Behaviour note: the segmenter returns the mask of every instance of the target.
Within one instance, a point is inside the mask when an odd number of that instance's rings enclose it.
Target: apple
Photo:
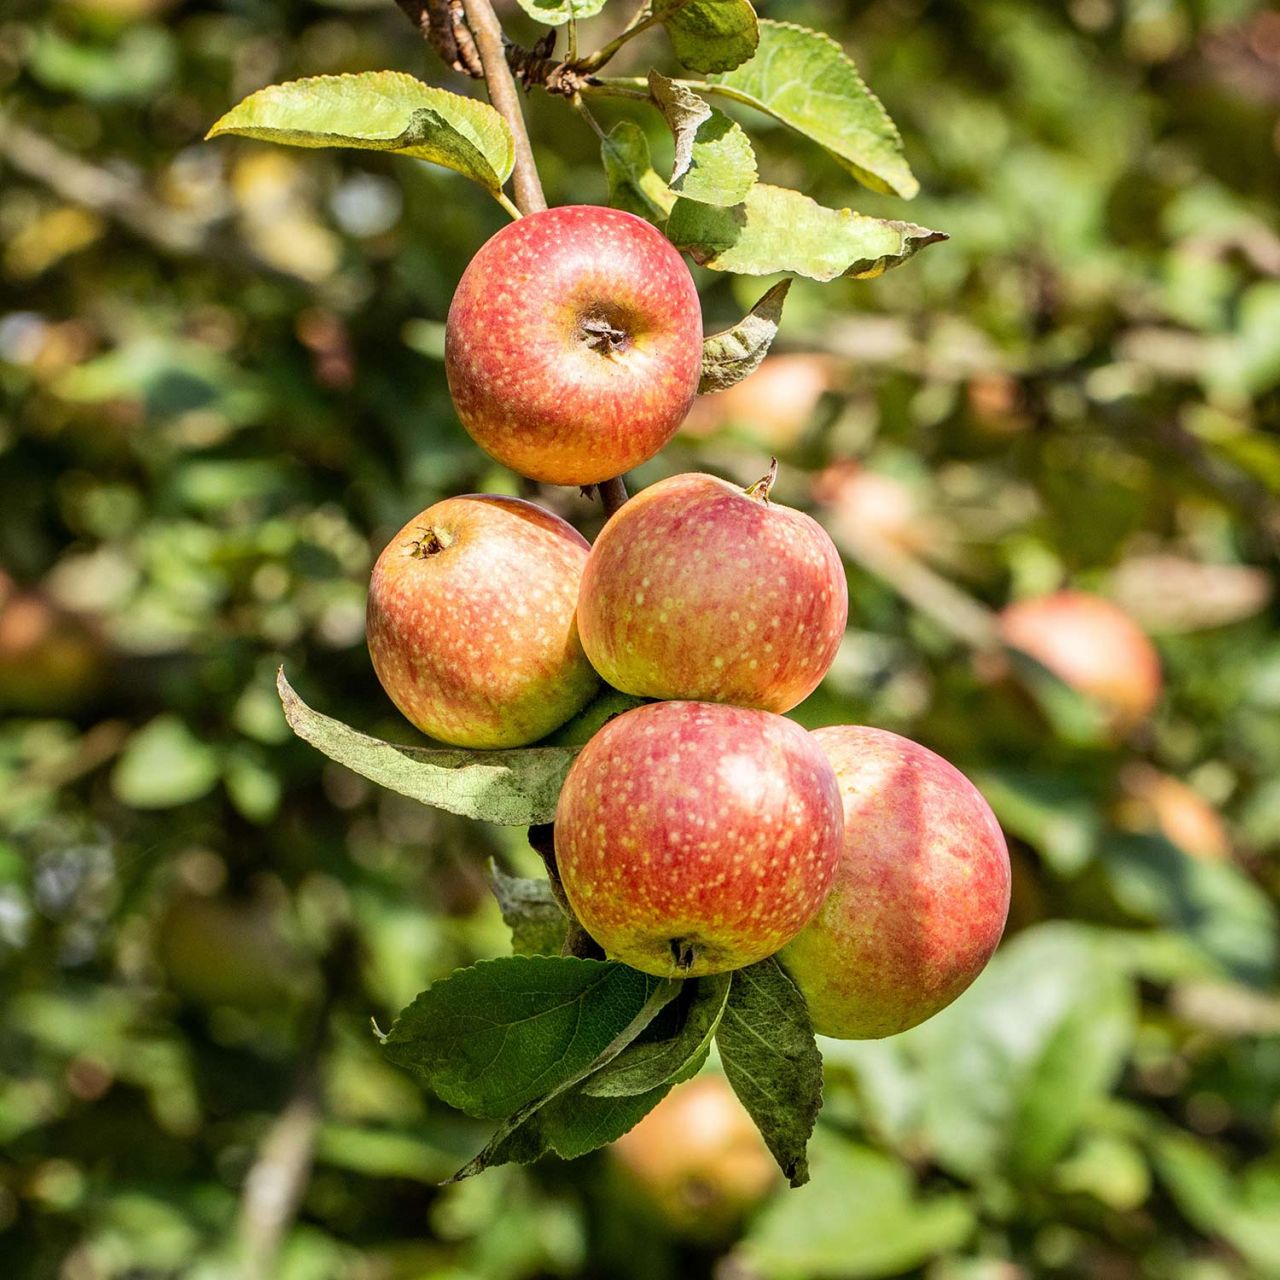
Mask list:
[[[1159,657],[1150,639],[1121,607],[1099,596],[1080,591],[1064,590],[1008,605],[999,617],[1001,639],[1008,645],[1031,656],[1074,689],[1094,700],[1108,712],[1113,730],[1122,734],[1149,717],[1160,697],[1162,680]]]
[[[276,913],[268,902],[258,898],[241,901],[182,892],[168,903],[156,925],[155,945],[170,988],[186,999],[203,1005],[263,1009],[304,996],[317,978],[312,963],[282,931]]]
[[[1011,873],[1006,843],[994,815],[976,788],[947,761],[915,742],[883,730],[853,725],[817,729],[811,736],[832,761],[845,806],[843,848],[831,891],[814,918],[783,951],[780,959],[803,993],[818,1033],[842,1039],[870,1039],[896,1034],[926,1020],[957,998],[985,966],[1002,935],[1010,903]]]
[[[66,714],[80,709],[100,693],[106,683],[111,656],[103,639],[91,621],[61,606],[42,590],[21,588],[0,569],[0,709],[12,714],[45,715]]]
[[[498,461],[535,480],[564,485],[589,485],[617,476],[656,454],[678,429],[696,394],[701,372],[702,330],[700,304],[692,276],[677,251],[657,229],[632,214],[596,206],[568,206],[531,214],[505,227],[483,245],[465,271],[450,306],[446,330],[446,371],[459,417],[474,440]]]
[[[402,713],[425,734],[453,745],[481,748],[515,747],[538,740],[576,715],[596,694],[600,684],[579,643],[575,615],[579,584],[590,544],[564,520],[530,502],[509,497],[468,495],[440,501],[409,521],[380,554],[373,571],[367,609],[367,639],[374,668],[385,690]]]
[[[1158,831],[1172,844],[1190,857],[1206,861],[1225,861],[1232,857],[1232,841],[1228,830],[1220,814],[1208,801],[1184,782],[1143,762],[1131,761],[1121,768],[1118,778],[1121,794],[1117,817],[1125,827],[1143,831]]]
[[[768,356],[753,374],[723,391],[698,397],[680,431],[681,437],[706,438],[728,427],[747,439],[770,450],[784,452],[796,446],[813,419],[821,398],[837,382],[837,363],[825,354],[790,353]]]
[[[723,1240],[779,1183],[778,1169],[753,1122],[723,1077],[709,1072],[676,1087],[633,1128],[609,1147],[609,1158],[625,1184],[638,1192],[642,1201],[668,1229],[678,1235],[709,1243]]]
[[[841,851],[842,811],[836,775],[817,742],[795,723],[761,710],[677,701],[644,705],[611,720],[590,740],[571,767],[559,799],[555,825],[555,855],[565,893],[581,924],[608,955],[642,971],[665,977],[689,977],[741,968],[774,954],[810,919],[824,898]]]
[[[769,501],[769,477],[746,490],[707,474],[685,474],[666,479],[639,493],[609,520],[593,547],[582,580],[578,623],[587,656],[608,684],[636,696],[721,702],[779,712],[795,707],[815,689],[833,661],[848,619],[847,583],[840,557],[828,534],[810,516]]]

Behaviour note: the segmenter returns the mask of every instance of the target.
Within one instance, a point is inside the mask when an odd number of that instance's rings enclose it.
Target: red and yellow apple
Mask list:
[[[778,1169],[753,1122],[722,1075],[707,1073],[677,1087],[608,1150],[613,1165],[670,1232],[708,1243],[721,1240],[780,1183]]]
[[[1007,848],[998,823],[977,788],[947,761],[915,742],[880,729],[837,725],[811,734],[830,759],[839,782],[844,808],[844,844],[831,891],[814,918],[783,951],[780,958],[802,992],[818,1033],[842,1039],[879,1038],[910,1029],[954,1001],[983,969],[1002,936],[1010,900],[1011,876]]]
[[[608,684],[636,696],[721,702],[779,712],[795,707],[815,689],[832,663],[847,623],[848,601],[845,572],[834,544],[819,524],[806,514],[769,501],[767,480],[746,490],[706,474],[685,474],[663,480],[638,494],[610,519],[594,545],[582,579],[578,624],[588,658]]]
[[[1073,589],[1012,603],[1000,615],[1000,637],[1008,645],[1031,656],[1071,687],[1094,700],[1109,713],[1112,728],[1118,733],[1127,732],[1149,716],[1159,700],[1162,683],[1160,661],[1152,641],[1119,606],[1102,597]]]
[[[568,206],[529,215],[502,229],[481,247],[462,276],[449,311],[446,330],[446,371],[458,415],[475,441],[498,461],[535,480],[564,485],[587,485],[617,476],[656,454],[678,429],[696,394],[701,372],[702,330],[700,304],[692,276],[677,251],[659,231],[635,215],[598,206]]]
[[[690,977],[740,968],[775,954],[813,916],[826,894],[841,849],[842,807],[835,773],[817,741],[791,721],[763,711],[705,703],[665,702],[641,706],[610,721],[591,739],[571,767],[558,802],[554,851],[566,895],[583,927],[610,956],[644,972],[666,977]]]
[[[575,609],[589,544],[567,522],[530,502],[506,497],[470,495],[440,501],[408,522],[382,552],[373,571],[367,609],[367,639],[373,665],[385,690],[402,713],[425,734],[454,745],[481,748],[515,747],[536,741],[569,720],[588,703],[600,686],[578,640]]]

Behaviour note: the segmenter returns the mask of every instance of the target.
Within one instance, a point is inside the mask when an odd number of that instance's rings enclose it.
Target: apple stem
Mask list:
[[[628,500],[628,493],[624,478],[620,476],[600,483],[596,487],[599,494],[606,517],[610,517],[618,511]]]
[[[514,145],[513,185],[518,212],[525,215],[547,209],[547,204],[538,173],[514,78],[506,58],[502,29],[490,0],[463,0],[465,15],[477,49],[491,103],[503,117],[511,132]]]
[[[746,488],[745,492],[746,496],[756,499],[767,505],[769,501],[769,496],[778,474],[778,459],[774,456],[770,461],[770,468],[767,474],[755,483]]]

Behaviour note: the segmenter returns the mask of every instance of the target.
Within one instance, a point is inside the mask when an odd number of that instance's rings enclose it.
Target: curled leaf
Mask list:
[[[698,390],[701,395],[725,390],[746,378],[759,367],[769,350],[778,329],[784,304],[792,282],[789,278],[773,286],[764,294],[743,319],[729,329],[708,336],[704,341],[701,379]]]
[[[676,147],[670,189],[687,198],[715,205],[733,205],[739,203],[755,183],[757,170],[755,156],[750,142],[742,128],[692,90],[652,69],[649,74],[650,92],[672,131]]]

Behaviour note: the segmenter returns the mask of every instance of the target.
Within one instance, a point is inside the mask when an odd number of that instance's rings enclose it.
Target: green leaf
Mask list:
[[[653,168],[648,139],[642,128],[633,122],[623,121],[613,127],[602,141],[601,150],[609,191],[609,203],[615,207],[657,223],[665,222],[675,204],[676,196]]]
[[[593,1097],[636,1096],[691,1075],[705,1059],[727,1003],[731,986],[731,974],[722,974],[685,982],[685,989],[641,1035],[609,1064],[585,1081],[582,1092]]]
[[[1059,875],[1074,876],[1093,858],[1101,830],[1097,799],[1075,773],[1043,771],[1004,766],[984,770],[973,778],[1006,832],[1016,835],[1037,849]]]
[[[392,1061],[410,1070],[446,1103],[478,1118],[507,1119],[594,1069],[623,1033],[627,1032],[657,991],[675,995],[679,987],[616,963],[564,957],[516,956],[476,963],[425,989],[399,1016],[383,1044]],[[632,1038],[644,1027],[631,1029]]]
[[[510,175],[514,164],[513,141],[507,124],[489,104],[430,86],[402,72],[383,71],[309,78],[267,87],[249,96],[215,123],[206,137],[232,134],[301,147],[344,147],[388,152],[424,159],[466,175],[496,194]]]
[[[571,1103],[564,1101],[586,1077],[610,1062],[649,1025],[657,1014],[679,994],[681,984],[677,981],[651,979],[647,998],[628,1023],[611,1039],[589,1063],[561,1079],[550,1091],[532,1099],[511,1114],[492,1136],[482,1151],[453,1175],[452,1181],[458,1181],[475,1175],[496,1164],[512,1161],[529,1162],[553,1147],[570,1159],[612,1139],[608,1137],[595,1138],[608,1116],[632,1114],[633,1106],[583,1108],[582,1099],[575,1097]],[[547,1108],[553,1108],[550,1119],[544,1124],[538,1123]]]
[[[504,920],[512,932],[513,951],[517,954],[559,955],[565,938],[568,922],[547,880],[508,876],[491,859],[488,879]]]
[[[874,190],[910,198],[920,189],[905,159],[900,134],[881,103],[866,86],[852,60],[830,36],[797,25],[766,20],[760,22],[759,47],[751,60],[731,71],[710,78],[715,90],[727,97],[760,110],[821,145],[863,184]]]
[[[1229,863],[1209,862],[1189,857],[1161,836],[1115,833],[1102,844],[1099,856],[1112,890],[1123,909],[1143,921],[1158,922],[1183,934],[1224,973],[1259,987],[1273,982],[1280,962],[1277,913],[1272,902],[1244,873]]]
[[[671,129],[676,146],[670,188],[686,198],[718,206],[728,206],[740,203],[756,181],[757,169],[755,155],[750,142],[742,128],[691,90],[651,69],[649,73],[650,92]]]
[[[593,17],[600,13],[608,0],[517,0],[521,8],[537,22],[551,26],[559,26],[573,19],[582,20]]]
[[[752,57],[760,40],[759,24],[750,0],[655,0],[654,11],[665,25],[677,60],[685,67],[704,72],[729,71]]]
[[[1264,1157],[1252,1167],[1262,1176],[1256,1178],[1236,1177],[1210,1148],[1189,1135],[1168,1128],[1153,1141],[1155,1172],[1168,1188],[1181,1213],[1204,1235],[1225,1240],[1241,1253],[1258,1277],[1280,1277],[1280,1182],[1273,1173],[1273,1162]]]
[[[963,1244],[974,1228],[975,1214],[965,1198],[956,1194],[919,1198],[908,1166],[889,1156],[821,1131],[813,1140],[814,1181],[796,1193],[774,1198],[754,1222],[740,1247],[747,1264],[743,1272],[770,1280],[819,1280],[826,1277],[844,1279],[899,1276]]]
[[[743,380],[757,369],[768,352],[778,330],[785,301],[793,281],[787,279],[771,287],[751,309],[743,319],[729,329],[708,336],[704,340],[699,394],[708,394],[724,390]]]
[[[869,278],[903,262],[925,246],[947,239],[946,234],[905,222],[877,219],[845,209],[831,210],[795,191],[757,182],[740,206],[721,208],[678,198],[667,225],[667,235],[676,247],[690,253],[697,263],[712,269],[750,275],[790,272],[823,282],[842,277]]]
[[[218,781],[222,768],[219,753],[212,747],[196,738],[182,720],[170,713],[154,718],[130,738],[112,774],[112,790],[122,803],[136,809],[161,809],[189,803],[208,793]]]
[[[822,1104],[822,1061],[803,996],[773,957],[736,972],[716,1037],[724,1072],[793,1187],[802,1186],[809,1178],[805,1148]]]
[[[525,826],[553,821],[561,787],[578,747],[537,747],[508,750],[476,751],[394,745],[359,732],[308,707],[288,683],[281,668],[276,682],[288,724],[296,734],[329,757],[365,778],[408,797],[458,815],[505,825]]]
[[[675,1085],[674,1079],[643,1094],[617,1097],[597,1097],[586,1094],[582,1085],[575,1086],[550,1101],[514,1132],[494,1142],[459,1175],[466,1176],[485,1168],[509,1162],[530,1163],[552,1152],[564,1159],[574,1159],[615,1141],[641,1120]],[[483,1158],[483,1165],[472,1168]]]

